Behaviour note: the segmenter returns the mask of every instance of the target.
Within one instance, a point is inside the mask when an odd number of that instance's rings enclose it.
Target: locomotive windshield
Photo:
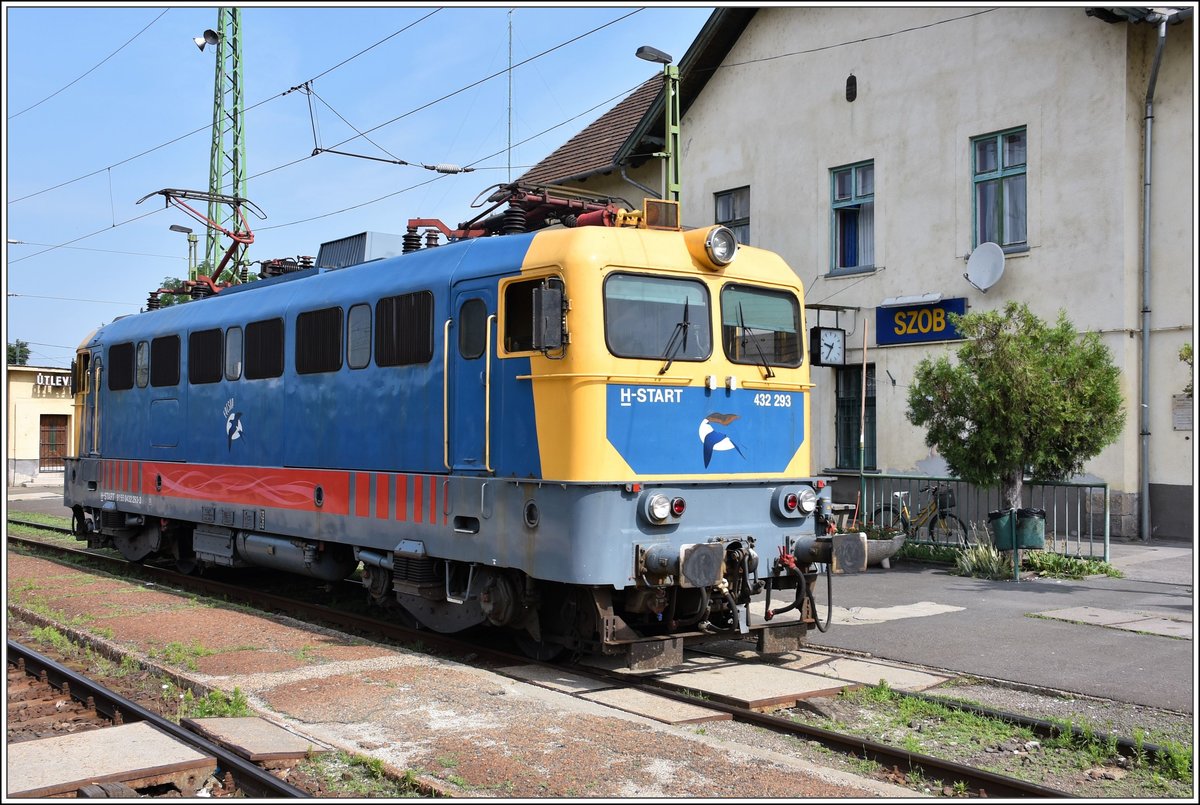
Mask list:
[[[725,352],[730,361],[737,363],[792,367],[799,366],[802,358],[799,305],[792,294],[748,286],[728,285],[721,290],[722,339]]]
[[[698,281],[615,273],[606,280],[604,293],[606,339],[610,352],[619,357],[690,361],[706,360],[711,353],[711,323],[708,289]]]

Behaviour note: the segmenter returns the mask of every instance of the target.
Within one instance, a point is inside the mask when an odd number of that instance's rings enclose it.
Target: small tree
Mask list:
[[[28,343],[19,339],[12,343],[7,344],[7,364],[12,365],[25,366],[28,362],[30,352]]]
[[[1061,480],[1081,471],[1084,463],[1116,439],[1125,423],[1118,370],[1096,332],[1079,337],[1061,309],[1056,326],[1050,327],[1024,305],[1009,301],[1002,312],[990,311],[950,317],[967,341],[958,349],[956,366],[946,356],[920,361],[908,394],[908,420],[927,429],[926,444],[938,449],[955,475],[973,484],[998,486],[1008,508],[1020,508],[1024,475],[1040,480]]]

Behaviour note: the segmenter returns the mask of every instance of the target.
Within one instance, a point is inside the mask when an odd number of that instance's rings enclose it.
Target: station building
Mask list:
[[[1052,325],[1061,309],[1079,332],[1098,332],[1121,372],[1126,417],[1123,433],[1073,480],[1108,485],[1112,537],[1195,538],[1194,402],[1180,349],[1194,343],[1196,68],[1192,8],[1022,7],[819,7],[718,8],[679,61],[681,221],[690,227],[724,222],[745,242],[781,253],[805,285],[808,327],[841,332],[845,348],[837,363],[813,370],[814,465],[831,474],[949,475],[945,462],[906,418],[908,386],[921,359],[953,353],[958,338],[946,314],[1002,309],[1008,301],[1019,301]],[[647,84],[520,178],[638,201],[664,187],[664,78],[652,99]]]
[[[6,420],[5,426],[6,481],[9,487],[30,484],[62,484],[64,468],[63,457],[76,454],[73,398],[71,394],[71,370],[63,368],[7,365],[5,375]]]

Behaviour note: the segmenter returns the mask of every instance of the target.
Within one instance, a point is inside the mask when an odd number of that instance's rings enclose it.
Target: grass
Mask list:
[[[884,681],[877,685],[843,692],[839,698],[862,705],[870,705],[876,721],[866,730],[859,728],[857,733],[870,732],[872,737],[883,735],[900,735],[897,742],[910,752],[938,755],[938,747],[954,746],[973,747],[982,750],[1015,740],[1024,743],[1038,741],[1046,752],[1062,752],[1063,762],[1082,770],[1111,764],[1119,753],[1118,736],[1098,733],[1091,723],[1075,724],[1057,719],[1058,734],[1049,738],[1039,738],[1029,729],[998,719],[963,711],[931,701],[906,696],[893,690]],[[1187,782],[1192,774],[1192,747],[1168,739],[1156,744],[1160,751],[1152,753],[1143,748],[1147,740],[1145,731],[1137,730],[1133,738],[1137,747],[1134,753],[1131,773],[1142,773],[1151,784],[1158,778],[1163,789],[1170,788],[1166,781]],[[844,724],[830,721],[829,729],[854,732]]]
[[[189,645],[174,641],[159,650],[152,649],[148,653],[153,659],[160,659],[170,664],[186,668],[195,671],[198,667],[195,661],[198,658],[215,654],[214,650],[206,648],[196,640]]]
[[[218,690],[209,692],[200,698],[196,698],[190,689],[185,690],[180,698],[178,713],[178,719],[191,718],[232,717],[246,717],[254,714],[245,695],[239,688],[235,687],[231,695]]]
[[[1037,550],[1030,550],[1025,552],[1022,558],[1022,569],[1036,571],[1039,575],[1055,578],[1081,579],[1093,575],[1103,575],[1113,578],[1123,578],[1123,574],[1109,563],[1099,560],[1071,557],[1056,553]]]
[[[373,798],[419,797],[432,795],[419,784],[415,772],[410,770],[398,777],[389,774],[384,763],[379,759],[360,756],[339,751],[312,755],[299,763],[296,768],[299,772],[323,781],[331,791]]]

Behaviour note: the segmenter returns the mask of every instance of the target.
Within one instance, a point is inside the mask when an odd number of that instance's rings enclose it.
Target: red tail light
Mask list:
[[[798,499],[796,493],[788,493],[784,499],[784,506],[787,512],[791,512],[796,511],[798,504]]]
[[[680,497],[676,497],[671,502],[671,508],[672,514],[676,517],[682,516],[686,509],[686,503],[684,499]]]

